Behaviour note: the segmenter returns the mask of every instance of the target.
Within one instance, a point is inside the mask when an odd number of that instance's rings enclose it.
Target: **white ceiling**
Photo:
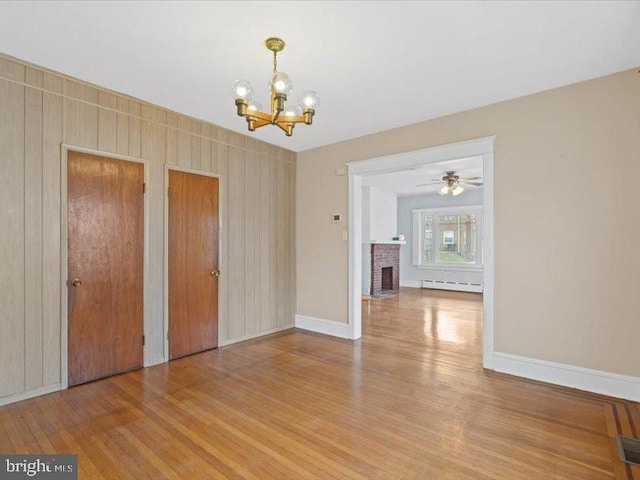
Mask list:
[[[229,85],[238,78],[250,79],[263,105],[267,104],[267,83],[271,69],[271,56],[262,43],[267,36],[279,35],[288,43],[280,58],[280,69],[292,75],[296,95],[307,88],[318,91],[322,99],[313,126],[299,125],[290,139],[274,126],[255,132],[256,137],[293,150],[299,151],[611,73],[640,65],[640,2],[593,2],[437,2],[372,1],[334,2],[172,2],[168,1],[114,2],[20,2],[0,2],[0,51],[243,133],[247,124],[236,115]]]
[[[362,179],[363,186],[371,186],[394,192],[400,196],[432,194],[436,195],[439,189],[446,184],[441,179],[447,171],[455,171],[460,178],[483,177],[483,156],[478,156],[431,164],[419,168],[377,175],[365,176]],[[470,190],[481,189],[482,187],[462,184],[463,188]],[[417,186],[426,183],[431,183],[436,179],[440,182],[436,184],[425,186]]]

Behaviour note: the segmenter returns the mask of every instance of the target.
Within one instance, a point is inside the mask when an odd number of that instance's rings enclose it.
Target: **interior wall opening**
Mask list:
[[[375,317],[375,329],[385,322],[393,322],[395,313],[381,317],[376,315],[376,304],[383,310],[392,306],[403,308],[405,302],[413,303],[412,312],[416,322],[422,322],[422,333],[433,340],[465,344],[475,352],[485,368],[493,367],[494,321],[493,226],[493,137],[475,140],[356,162],[349,163],[349,265],[350,269],[349,328],[353,339],[367,334],[368,311]],[[471,304],[478,315],[465,315]],[[397,277],[398,289],[392,287]]]
[[[373,315],[376,326],[386,322],[389,328],[395,327],[394,323],[405,321],[414,323],[406,328],[418,328],[427,341],[451,343],[451,348],[481,354],[482,348],[483,237],[482,233],[483,201],[483,156],[475,156],[430,164],[415,168],[363,177],[361,218],[362,268],[360,291],[367,306],[363,311],[363,332],[366,336]],[[392,304],[395,311],[411,306],[411,311],[415,313],[413,320],[382,314]]]

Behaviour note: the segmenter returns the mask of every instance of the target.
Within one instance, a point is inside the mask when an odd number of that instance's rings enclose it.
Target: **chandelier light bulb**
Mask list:
[[[447,195],[449,193],[450,189],[448,186],[445,186],[441,188],[438,193],[442,196]]]
[[[232,89],[232,95],[234,99],[239,99],[252,100],[254,93],[253,88],[248,80],[241,79],[234,82]]]
[[[282,93],[288,95],[292,92],[293,88],[293,84],[291,79],[286,73],[282,72],[276,72],[272,76],[268,87],[274,89],[276,93]]]
[[[300,107],[304,109],[306,108],[310,108],[316,111],[319,103],[319,97],[316,92],[311,90],[306,90],[308,91],[304,91],[300,97],[299,102]]]
[[[464,188],[462,186],[458,185],[452,189],[452,193],[455,197],[456,196],[460,194],[464,191]]]
[[[291,102],[287,102],[287,103],[283,112],[284,117],[285,116],[297,116],[301,115],[301,111],[299,107]]]
[[[262,111],[262,105],[258,102],[254,100],[251,100],[247,108],[250,111]]]

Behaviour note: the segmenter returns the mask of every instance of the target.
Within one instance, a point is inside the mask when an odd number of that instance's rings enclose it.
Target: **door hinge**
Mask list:
[[[171,339],[170,338],[170,334],[168,330],[166,336],[167,336],[167,340]]]
[[[146,183],[143,183],[142,186],[142,190],[143,194],[146,193]]]
[[[142,344],[144,347],[145,343],[145,335],[142,335]]]
[[[171,190],[170,186],[167,190],[167,196],[170,196],[171,194]]]

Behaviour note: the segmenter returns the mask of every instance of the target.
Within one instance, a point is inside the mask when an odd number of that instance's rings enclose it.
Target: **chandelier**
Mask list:
[[[273,72],[269,82],[270,96],[270,112],[265,112],[259,103],[255,101],[253,88],[248,80],[238,80],[233,85],[233,95],[237,109],[237,114],[246,118],[249,132],[266,125],[275,125],[284,131],[287,136],[292,136],[295,125],[299,123],[311,125],[318,105],[319,98],[316,92],[309,90],[303,92],[297,103],[287,100],[293,89],[293,83],[286,73],[277,71],[277,53],[284,49],[285,43],[281,38],[272,37],[265,41],[266,48],[273,52]]]

